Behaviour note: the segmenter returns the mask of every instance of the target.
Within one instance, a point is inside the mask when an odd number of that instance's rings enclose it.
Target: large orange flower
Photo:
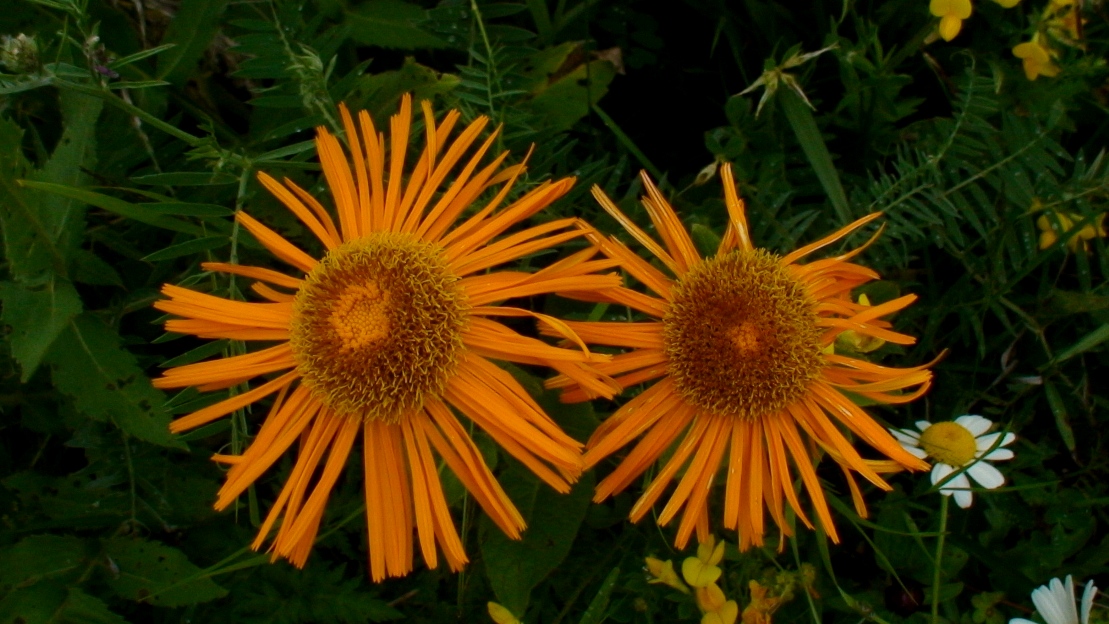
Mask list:
[[[467,561],[440,483],[436,456],[450,468],[491,518],[508,535],[517,539],[526,524],[493,476],[457,415],[461,413],[552,487],[565,493],[582,472],[580,444],[564,434],[511,376],[487,358],[551,367],[595,393],[611,396],[618,388],[586,366],[606,357],[590,354],[559,319],[495,303],[567,288],[593,290],[618,286],[618,276],[594,274],[615,264],[586,249],[533,273],[488,269],[578,237],[583,232],[576,219],[561,219],[503,235],[563,195],[573,184],[572,178],[539,184],[509,206],[501,206],[525,165],[501,166],[507,153],[478,168],[494,141],[494,132],[464,160],[489,120],[481,116],[450,140],[460,112],[452,110],[437,124],[430,104],[424,101],[425,147],[408,173],[406,167],[412,105],[405,96],[386,137],[363,110],[356,120],[341,106],[350,159],[335,136],[320,127],[316,145],[338,217],[338,227],[322,204],[290,180],[281,183],[262,172],[259,179],[322,243],[327,252],[318,261],[242,211],[236,220],[296,273],[225,263],[204,263],[203,269],[252,278],[252,288],[265,302],[235,301],[168,284],[155,307],[181,318],[167,321],[166,330],[205,338],[277,343],[242,355],[172,368],[154,383],[162,389],[195,386],[204,391],[224,389],[266,376],[248,390],[174,421],[172,431],[190,430],[276,394],[264,422],[242,455],[214,457],[230,467],[215,508],[224,510],[297,442],[296,462],[252,545],[259,549],[277,525],[272,553],[303,567],[318,530],[328,497],[361,433],[371,572],[375,581],[412,570],[414,527],[426,565],[436,567],[438,545],[453,570]],[[582,350],[558,348],[518,334],[492,317],[536,317],[548,330],[580,343]],[[488,190],[498,187],[490,201],[467,216],[462,215]]]
[[[903,450],[896,440],[844,393],[878,403],[905,403],[925,393],[932,377],[926,366],[904,369],[884,367],[834,351],[835,338],[845,331],[898,344],[913,344],[914,338],[889,330],[890,324],[880,319],[909,305],[916,297],[910,294],[873,307],[852,301],[851,290],[879,277],[874,271],[848,261],[862,250],[799,265],[798,260],[839,240],[877,218],[877,213],[859,220],[829,236],[783,256],[754,247],[729,164],[721,168],[730,220],[716,255],[703,260],[670,205],[646,175],[644,205],[663,244],[658,243],[628,219],[597,186],[592,192],[603,207],[675,277],[670,277],[614,239],[591,234],[595,244],[656,296],[621,287],[604,293],[567,291],[567,296],[628,306],[654,319],[640,322],[570,322],[570,328],[588,343],[631,349],[595,367],[626,387],[659,380],[616,411],[590,438],[585,456],[587,469],[638,438],[638,442],[610,475],[597,484],[595,502],[624,490],[670,448],[672,453],[630,512],[631,520],[639,521],[662,495],[676,475],[684,473],[657,521],[665,526],[684,508],[675,543],[683,548],[695,527],[702,538],[708,534],[708,501],[714,480],[724,466],[723,525],[739,531],[741,549],[764,543],[764,507],[785,536],[791,531],[783,513],[783,500],[811,528],[793,487],[793,474],[799,474],[821,524],[833,539],[838,539],[813,463],[822,450],[843,468],[859,513],[866,512],[853,472],[886,490],[890,487],[878,474],[905,468],[926,470],[927,464]],[[564,401],[585,401],[594,391],[563,374],[550,381],[551,387],[564,388]],[[846,432],[864,440],[889,460],[864,460],[854,448]]]

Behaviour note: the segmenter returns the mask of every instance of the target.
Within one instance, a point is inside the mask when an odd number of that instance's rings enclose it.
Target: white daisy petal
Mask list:
[[[960,490],[955,492],[954,493],[954,499],[959,507],[965,509],[969,508],[972,504],[972,498],[973,500],[972,492],[968,490]]]
[[[1026,619],[1022,618],[1013,618],[1009,620],[1009,624],[1038,624],[1031,620]]]
[[[922,420],[920,421],[916,421],[915,424],[920,431],[923,432],[927,430],[931,425],[931,423],[927,421]]]
[[[954,471],[954,468],[944,463],[937,463],[933,468],[931,472],[931,481],[933,485],[935,485],[944,479]]]
[[[944,489],[959,490],[968,490],[972,487],[965,471],[952,478],[944,487]]]
[[[1073,579],[1071,575],[1067,575],[1064,591],[1066,596],[1059,596],[1060,604],[1068,623],[1079,624],[1078,614],[1075,602],[1075,591]]]
[[[913,433],[909,431],[905,430],[889,429],[890,433],[903,445],[907,445],[915,447],[919,445],[919,434]]]
[[[1012,443],[1017,437],[1011,433],[1004,433],[1005,437],[1000,444],[995,443],[1002,434],[1001,432],[996,432],[991,434],[981,436],[976,439],[976,447],[978,451],[986,451],[992,448],[996,445],[998,448],[1006,446]]]
[[[1089,580],[1085,587],[1081,602],[1081,617],[1080,624],[1088,624],[1089,620],[1090,612],[1096,593],[1097,594],[1098,588],[1094,584],[1093,580]]]
[[[1072,590],[1069,594],[1061,579],[1055,578],[1046,585],[1038,588],[1032,592],[1032,600],[1047,624],[1078,624],[1076,612],[1072,618],[1068,612],[1068,603],[1070,611],[1074,611],[1073,581],[1070,585]]]
[[[1038,611],[1047,624],[1068,624],[1065,620],[1065,616],[1056,603],[1056,597],[1053,590],[1057,587],[1063,592],[1062,583],[1057,579],[1052,579],[1048,585],[1041,586],[1034,590],[1031,595],[1032,600]]]
[[[994,489],[1004,484],[1005,479],[1001,472],[991,465],[983,461],[979,461],[968,468],[967,472],[978,484],[987,489]]]
[[[924,450],[914,446],[910,446],[902,445],[902,448],[909,453],[920,459],[927,459],[927,454]]]
[[[1009,449],[999,448],[983,456],[981,459],[992,461],[999,461],[1010,460],[1015,456],[1013,451]]]
[[[981,416],[975,415],[965,415],[956,418],[954,422],[962,426],[972,433],[976,437],[981,435],[987,432],[993,423],[989,420]]]

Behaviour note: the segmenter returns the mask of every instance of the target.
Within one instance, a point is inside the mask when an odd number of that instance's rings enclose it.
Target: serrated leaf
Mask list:
[[[567,495],[559,494],[541,482],[529,471],[516,462],[503,473],[500,480],[504,489],[529,524],[520,541],[513,541],[506,536],[485,516],[482,520],[483,541],[482,550],[488,579],[498,601],[514,613],[525,613],[532,590],[556,569],[569,552],[588,508],[595,480],[592,472],[587,472]],[[590,431],[597,425],[591,407],[587,405],[564,406],[556,411],[548,407],[549,412],[569,434],[577,437],[581,432]],[[546,393],[541,402],[545,407],[558,400],[553,393]]]
[[[25,383],[29,380],[54,342],[73,317],[82,312],[82,303],[78,294],[70,282],[61,277],[51,277],[44,285],[33,287],[10,282],[0,284],[0,299],[3,303],[3,312],[0,321],[12,328],[9,338],[12,356],[18,361],[22,370],[21,381]]]
[[[64,581],[78,577],[89,557],[88,546],[85,541],[75,536],[32,535],[0,551],[0,592],[10,591],[14,586],[29,586],[44,580]]]
[[[576,66],[568,71],[564,68],[558,69],[562,74],[555,77],[539,91],[527,105],[537,114],[543,118],[549,126],[557,130],[566,130],[589,113],[591,107],[598,102],[607,92],[608,86],[616,75],[616,69],[610,62],[603,60],[596,60]]]
[[[176,607],[201,603],[216,599],[226,595],[227,591],[208,578],[203,577],[203,571],[188,560],[187,556],[179,550],[157,541],[127,537],[115,537],[104,542],[104,552],[112,561],[119,572],[106,579],[108,586],[121,597],[164,607]]]
[[[395,110],[396,103],[403,93],[412,92],[415,100],[426,99],[441,94],[451,92],[459,83],[458,77],[451,74],[441,74],[428,67],[421,65],[411,58],[407,58],[400,69],[360,77],[347,101],[352,108],[368,110],[376,119],[384,119]]]
[[[123,282],[118,272],[114,268],[91,251],[79,249],[73,254],[70,273],[74,282],[93,285],[118,286],[123,286]]]
[[[84,229],[84,207],[65,198],[26,191],[18,181],[23,178],[56,184],[84,183],[85,175],[82,170],[91,168],[95,158],[94,141],[95,125],[103,104],[99,99],[64,91],[60,99],[66,128],[51,157],[41,171],[34,171],[21,153],[22,130],[15,124],[6,120],[0,121],[0,171],[0,225],[9,272],[15,281],[41,281],[50,273],[66,275],[69,255],[78,247]]]
[[[75,587],[68,588],[56,583],[41,583],[28,588],[17,589],[0,600],[0,624],[127,624],[126,620],[111,611],[105,603]]]
[[[164,408],[165,398],[163,393],[153,387],[130,353],[121,348],[118,335],[110,328],[86,313],[72,319],[56,341],[46,359],[52,367],[54,386],[73,400],[78,410],[96,420],[111,422],[130,435],[145,441],[165,446],[183,448],[182,444],[169,434],[169,417]]]
[[[398,0],[371,0],[358,6],[356,10],[347,14],[347,21],[351,27],[352,39],[361,44],[406,50],[448,48],[447,42],[440,38],[419,28],[416,24],[427,19],[427,11],[418,5]]]
[[[226,0],[182,0],[160,43],[177,45],[158,59],[157,77],[181,85],[195,71],[197,62],[213,39],[218,29],[218,19],[227,5]]]

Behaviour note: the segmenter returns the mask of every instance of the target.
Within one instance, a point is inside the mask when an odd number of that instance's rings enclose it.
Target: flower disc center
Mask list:
[[[804,394],[810,381],[820,373],[823,363],[813,300],[798,281],[781,266],[778,257],[762,249],[716,256],[694,267],[680,280],[672,292],[673,299],[664,320],[664,340],[671,375],[677,390],[689,403],[713,413],[751,419],[773,413]]]
[[[308,276],[294,300],[290,342],[303,382],[320,401],[337,413],[365,420],[396,422],[405,414],[421,407],[427,397],[440,394],[454,371],[460,351],[467,309],[457,278],[449,269],[439,247],[396,233],[377,233],[330,250]]]
[[[922,432],[920,439],[920,447],[931,457],[942,463],[957,467],[965,466],[975,458],[977,450],[977,444],[974,436],[969,430],[955,422],[940,422],[932,425]]]

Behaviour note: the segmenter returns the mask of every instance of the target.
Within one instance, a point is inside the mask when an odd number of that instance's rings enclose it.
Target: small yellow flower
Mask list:
[[[705,587],[713,583],[720,578],[722,571],[718,566],[708,563],[696,557],[689,557],[684,560],[682,566],[682,575],[687,583],[691,586],[697,588]]]
[[[1087,20],[1081,18],[1080,7],[1075,6],[1074,0],[1051,0],[1043,10],[1041,22],[1046,28],[1046,33],[1054,39],[1068,46],[1086,49],[1082,41],[1082,26]]]
[[[1034,80],[1041,75],[1052,77],[1056,76],[1061,70],[1051,59],[1052,50],[1043,43],[1037,33],[1030,41],[1021,43],[1013,47],[1012,51],[1015,56],[1022,59],[1024,71],[1028,80]]]
[[[681,580],[678,576],[674,568],[673,562],[669,560],[664,561],[651,557],[645,559],[648,572],[652,577],[648,582],[652,584],[663,584],[688,594],[690,590]]]
[[[696,557],[689,557],[684,560],[682,566],[682,573],[687,583],[696,588],[702,588],[714,583],[721,576],[722,570],[717,565],[722,561],[726,544],[722,541],[716,544],[714,536],[710,534],[704,543],[699,544]]]
[[[781,597],[769,595],[768,588],[763,586],[756,580],[750,580],[749,586],[751,593],[751,601],[744,610],[742,616],[743,624],[771,624],[771,616],[783,602]]]
[[[1019,4],[1020,0],[993,0],[998,4],[1004,8],[1012,8]]]
[[[734,624],[738,618],[739,613],[738,604],[735,600],[728,600],[721,589],[715,583],[703,588],[699,588],[696,594],[699,606],[703,613],[701,624]]]
[[[837,349],[859,354],[863,354],[872,352],[882,347],[887,342],[875,336],[867,335],[862,335],[852,330],[848,330],[838,335],[834,344]],[[861,294],[857,300],[857,305],[864,308],[872,306],[866,294]]]
[[[702,616],[701,624],[734,624],[739,616],[738,604],[733,600],[729,600],[719,611],[706,613]]]
[[[1041,231],[1039,238],[1039,246],[1041,250],[1048,248],[1055,244],[1060,234],[1066,234],[1072,230],[1076,222],[1080,222],[1085,218],[1081,215],[1074,213],[1065,213],[1053,212],[1054,219],[1046,213],[1041,215],[1035,223]],[[1080,246],[1085,249],[1088,241],[1098,237],[1107,237],[1108,233],[1105,224],[1105,212],[1095,218],[1092,222],[1088,222],[1076,235],[1071,235],[1067,241],[1068,248],[1072,251],[1077,251]]]
[[[494,602],[487,602],[488,613],[495,624],[523,624],[506,607]]]
[[[970,0],[930,0],[929,8],[932,15],[940,18],[939,31],[940,36],[946,41],[950,41],[957,36],[961,29],[962,21],[970,17],[972,13],[972,6]]]

